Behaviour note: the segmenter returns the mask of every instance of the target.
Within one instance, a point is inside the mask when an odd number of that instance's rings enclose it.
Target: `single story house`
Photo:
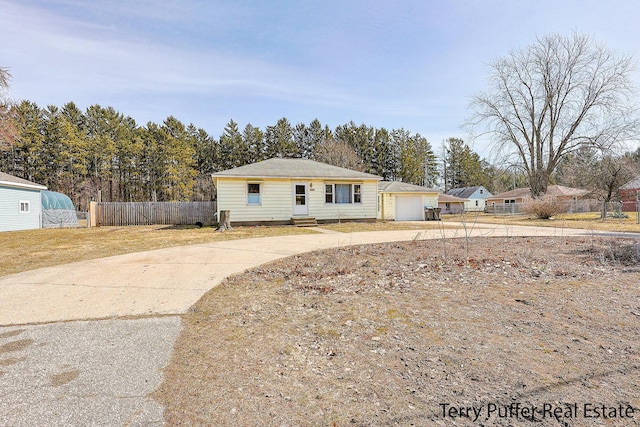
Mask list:
[[[459,198],[466,199],[464,206],[464,210],[468,212],[479,211],[483,211],[487,205],[487,199],[493,195],[483,186],[473,186],[471,187],[457,188],[448,190],[446,194],[452,196]]]
[[[13,176],[0,171],[0,231],[14,231],[32,229],[37,229],[41,227],[41,190],[46,190],[47,187],[24,179]]]
[[[521,203],[526,199],[530,197],[530,188],[518,188],[489,197],[487,200],[488,205],[507,204],[517,204]],[[563,201],[573,201],[581,198],[588,194],[587,190],[578,189],[559,185],[548,185],[545,195],[554,196]]]
[[[441,209],[441,214],[460,214],[466,211],[465,207],[468,201],[467,199],[453,196],[448,194],[438,194],[438,205]]]
[[[640,175],[624,185],[620,189],[620,195],[623,206],[622,209],[626,212],[635,212],[637,208],[637,204],[639,200],[638,196],[640,193]]]
[[[321,223],[351,220],[360,220],[375,221],[377,216],[377,185],[381,177],[374,175],[304,159],[271,158],[267,160],[211,174],[217,193],[217,214],[220,219],[220,211],[226,210],[230,211],[230,224],[253,224],[270,223],[289,224],[300,218],[313,220]]]
[[[434,208],[438,206],[438,190],[397,181],[380,181],[378,185],[379,200],[378,207],[378,219],[385,220],[405,221],[416,220],[425,220],[425,208]]]

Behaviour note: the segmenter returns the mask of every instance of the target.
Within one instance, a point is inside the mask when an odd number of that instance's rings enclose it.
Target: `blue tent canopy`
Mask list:
[[[41,191],[42,209],[70,209],[76,211],[70,198],[64,194],[46,190]]]

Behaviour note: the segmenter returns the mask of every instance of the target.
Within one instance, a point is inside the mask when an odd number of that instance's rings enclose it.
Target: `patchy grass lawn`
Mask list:
[[[0,233],[0,257],[3,261],[0,267],[0,276],[45,267],[80,261],[149,250],[216,241],[293,234],[316,233],[312,230],[289,226],[269,227],[235,227],[234,230],[221,233],[210,227],[199,228],[190,226],[175,226],[155,225],[150,226],[80,228],[76,229],[43,229]]]
[[[634,212],[627,212],[628,218],[609,218],[602,220],[599,212],[591,212],[587,213],[561,214],[551,219],[545,220],[535,218],[526,215],[512,216],[495,216],[491,214],[479,213],[467,213],[463,215],[443,215],[442,218],[444,222],[458,222],[463,221],[469,224],[476,222],[481,223],[503,224],[514,225],[547,227],[562,228],[573,228],[591,230],[598,230],[624,232],[640,232],[640,224],[637,224],[636,215]]]

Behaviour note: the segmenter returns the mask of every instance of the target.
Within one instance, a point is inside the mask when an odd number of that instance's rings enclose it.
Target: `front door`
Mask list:
[[[294,183],[294,203],[293,214],[297,216],[301,216],[308,215],[308,183]]]

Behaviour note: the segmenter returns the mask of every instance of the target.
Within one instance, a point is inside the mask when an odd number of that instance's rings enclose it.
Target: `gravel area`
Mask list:
[[[163,407],[148,395],[161,383],[162,369],[167,363],[176,338],[182,327],[179,316],[141,319],[120,320],[82,321],[11,327],[0,327],[0,426],[22,427],[45,426],[49,427],[64,426],[164,426]]]

